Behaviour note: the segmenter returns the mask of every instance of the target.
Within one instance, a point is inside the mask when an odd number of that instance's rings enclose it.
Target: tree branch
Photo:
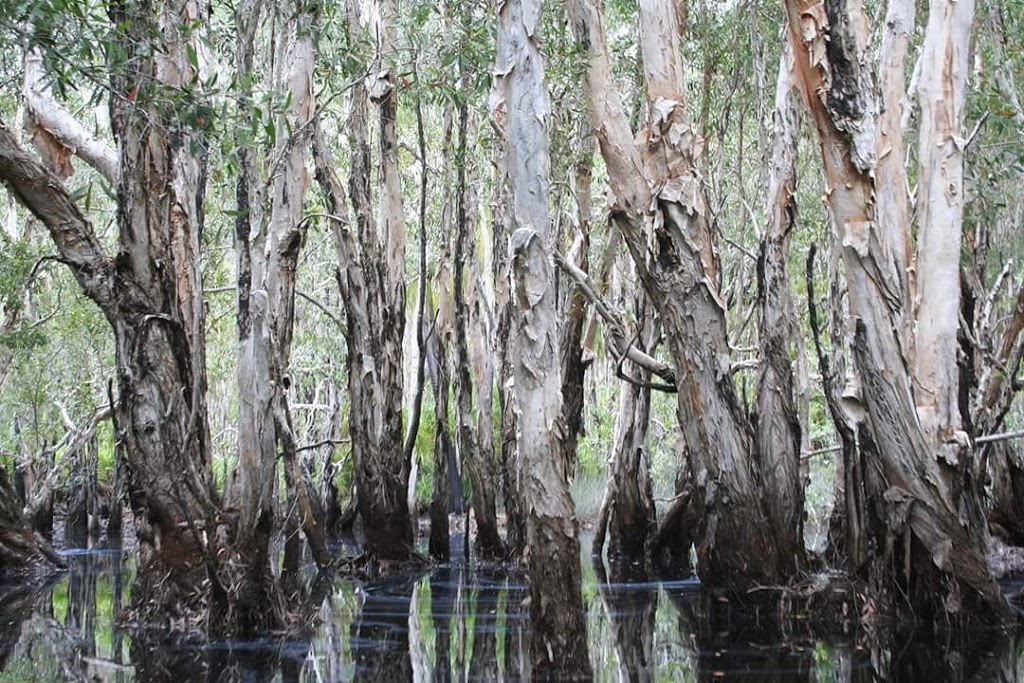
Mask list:
[[[677,384],[674,370],[667,364],[652,357],[632,343],[625,342],[628,336],[620,315],[606,299],[599,293],[588,275],[556,252],[554,256],[556,264],[573,280],[604,321],[610,332],[616,348],[616,355],[625,358],[656,375],[672,386],[673,392]],[[658,385],[659,390],[669,390]]]
[[[46,225],[64,263],[68,265],[87,295],[103,308],[108,309],[114,305],[115,271],[113,263],[105,254],[90,223],[83,215],[57,176],[21,148],[5,124],[0,120],[0,178],[21,204]]]
[[[49,86],[46,82],[42,66],[42,57],[38,50],[32,50],[24,56],[24,93],[28,114],[35,126],[44,131],[71,154],[76,155],[99,172],[111,186],[117,186],[119,174],[119,159],[116,149],[88,131],[72,114],[56,101]]]

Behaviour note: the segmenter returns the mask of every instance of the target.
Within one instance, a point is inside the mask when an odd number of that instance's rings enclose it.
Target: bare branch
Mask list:
[[[634,344],[625,342],[628,337],[625,325],[621,319],[621,315],[614,308],[597,290],[589,275],[564,258],[561,254],[555,253],[554,257],[557,265],[576,282],[581,291],[606,323],[616,347],[616,353],[620,358],[624,358],[662,378],[674,388],[677,384],[674,370],[667,364],[652,357]]]
[[[15,198],[46,225],[63,261],[70,267],[86,294],[102,307],[109,308],[115,305],[114,288],[115,271],[111,260],[106,256],[90,224],[73,201],[59,178],[21,148],[5,124],[0,120],[0,178],[12,192]]]
[[[33,50],[24,56],[24,92],[27,109],[32,124],[50,136],[71,154],[76,155],[99,172],[112,187],[117,185],[119,174],[119,161],[116,149],[89,131],[66,109],[54,98],[43,71],[41,53],[37,50]]]

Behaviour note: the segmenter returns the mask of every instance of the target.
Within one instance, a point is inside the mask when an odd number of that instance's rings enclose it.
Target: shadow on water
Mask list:
[[[308,637],[295,640],[269,634],[259,639],[142,650],[115,619],[127,602],[133,567],[118,550],[68,552],[70,570],[52,585],[0,588],[0,682],[64,680],[125,682],[138,680],[319,682],[324,681],[519,681],[528,669],[530,633],[527,580],[518,570],[453,563],[426,572],[391,575],[371,582],[338,577],[329,584]],[[633,566],[595,566],[584,562],[582,589],[586,606],[589,654],[597,681],[633,682],[746,680],[755,681],[1024,681],[1024,648],[1017,632],[987,637],[984,644],[943,641],[923,627],[881,644],[852,628],[845,633],[816,633],[811,623],[780,625],[768,615],[752,613],[703,594],[696,579],[662,581]],[[1006,585],[1007,594],[1020,594],[1024,586]]]

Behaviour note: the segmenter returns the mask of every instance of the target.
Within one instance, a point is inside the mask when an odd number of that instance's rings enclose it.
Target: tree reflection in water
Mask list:
[[[128,600],[121,587],[131,584],[130,562],[122,562],[120,553],[88,551],[70,556],[71,572],[52,587],[0,592],[0,682],[29,680],[150,681],[243,681],[276,680],[288,683],[331,681],[523,681],[529,673],[529,593],[524,575],[508,568],[453,564],[419,572],[360,581],[336,576],[307,595],[312,626],[303,639],[270,634],[244,641],[168,646],[157,633],[142,639],[118,628],[114,616]],[[735,604],[703,595],[696,580],[662,581],[631,565],[585,566],[583,593],[587,605],[589,654],[596,681],[643,683],[656,680],[709,681],[724,680],[865,682],[879,680],[1020,681],[1024,651],[1018,634],[981,634],[971,642],[941,640],[925,628],[894,636],[889,642],[876,642],[854,629],[846,634],[817,633],[797,619],[779,628],[770,614],[741,609]]]

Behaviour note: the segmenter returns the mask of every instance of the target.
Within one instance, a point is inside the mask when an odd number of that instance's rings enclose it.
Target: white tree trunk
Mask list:
[[[513,405],[517,415],[517,445],[522,497],[526,518],[526,552],[531,581],[532,664],[534,678],[590,675],[580,583],[579,552],[575,515],[558,443],[564,432],[561,423],[561,378],[553,266],[549,249],[551,234],[549,222],[549,153],[547,129],[548,101],[540,46],[541,4],[538,0],[508,0],[497,5],[499,20],[495,94],[503,101],[494,108],[507,117],[508,148],[505,160],[512,186],[512,225],[513,311],[509,355],[514,377]]]
[[[929,4],[929,16],[922,56],[918,96],[921,113],[918,151],[919,171],[917,199],[918,250],[917,259],[917,298],[915,302],[917,326],[916,354],[914,371],[916,405],[922,425],[933,446],[953,462],[966,443],[966,435],[961,433],[957,352],[957,338],[960,316],[960,263],[964,199],[963,160],[964,134],[963,119],[974,7],[974,0],[932,0]]]

